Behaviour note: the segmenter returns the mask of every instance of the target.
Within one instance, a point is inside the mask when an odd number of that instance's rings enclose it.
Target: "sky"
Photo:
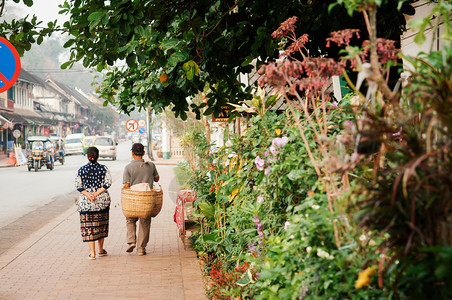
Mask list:
[[[59,15],[58,13],[61,9],[57,6],[64,3],[64,0],[33,0],[33,7],[28,7],[21,2],[17,4],[11,0],[7,0],[5,3],[5,8],[4,15],[5,19],[18,18],[24,18],[27,14],[31,16],[34,14],[38,17],[38,20],[42,20],[45,24],[58,18],[58,24],[62,25],[62,23],[68,19],[67,15]]]

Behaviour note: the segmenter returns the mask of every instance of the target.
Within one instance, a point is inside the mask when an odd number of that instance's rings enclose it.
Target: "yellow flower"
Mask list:
[[[309,198],[310,197],[315,195],[315,192],[311,191],[309,191],[308,194]]]
[[[355,284],[355,288],[358,289],[359,289],[365,286],[366,285],[370,284],[371,281],[370,276],[374,274],[376,269],[376,266],[372,266],[372,267],[366,269],[366,270],[359,272],[358,278]]]
[[[275,131],[278,136],[281,134],[281,129],[277,128],[276,127]]]

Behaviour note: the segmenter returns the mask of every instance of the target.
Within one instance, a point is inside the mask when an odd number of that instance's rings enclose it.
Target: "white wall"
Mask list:
[[[402,35],[401,39],[401,43],[402,53],[407,56],[417,56],[419,52],[424,52],[437,51],[441,49],[445,43],[436,41],[432,45],[432,41],[434,37],[438,38],[441,34],[442,27],[440,30],[435,30],[431,27],[427,27],[425,31],[426,40],[421,46],[415,43],[414,39],[418,31],[410,29]],[[407,23],[412,20],[423,18],[429,15],[432,9],[435,4],[430,3],[425,1],[419,1],[413,4],[416,11],[415,16],[406,16]],[[437,20],[435,19],[431,20],[431,24],[436,24]],[[405,66],[409,69],[409,63]]]

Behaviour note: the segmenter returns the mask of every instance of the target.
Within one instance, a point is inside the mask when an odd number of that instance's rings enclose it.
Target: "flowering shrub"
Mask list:
[[[369,40],[360,47],[349,45],[359,31],[353,30],[333,33],[328,41],[346,47],[347,53],[340,62],[325,57],[311,58],[305,49],[306,37],[299,39],[294,35],[295,17],[286,21],[273,33],[274,37],[285,37],[293,42],[280,61],[261,66],[259,85],[270,86],[285,99],[289,109],[285,114],[276,114],[265,109],[275,98],[259,96],[245,102],[255,113],[244,136],[231,136],[229,145],[204,158],[209,169],[196,172],[191,184],[200,194],[199,205],[203,231],[195,237],[194,244],[199,253],[221,260],[225,270],[247,263],[246,277],[231,277],[215,286],[215,298],[236,296],[260,299],[332,299],[433,297],[438,299],[451,297],[450,285],[451,271],[446,267],[452,260],[449,231],[452,187],[451,126],[452,115],[448,109],[452,104],[452,53],[450,44],[444,54],[432,53],[422,58],[411,59],[414,67],[411,86],[404,84],[402,91],[390,88],[385,79],[399,52],[391,41],[376,39],[376,4],[372,1],[342,0],[349,9],[361,8],[369,28]],[[348,95],[338,104],[333,102],[329,91],[330,77],[343,73],[354,92]],[[349,79],[350,65],[357,73],[356,85]],[[368,86],[367,95],[363,95],[358,88],[365,82]],[[291,58],[296,50],[300,53],[302,60]],[[212,277],[217,278],[221,272],[216,267]]]
[[[236,267],[230,271],[227,270],[228,266],[222,259],[218,259],[210,263],[208,269],[211,269],[208,273],[210,286],[209,285],[210,295],[212,298],[217,300],[228,299],[233,295],[237,293],[237,291],[242,289],[235,283],[245,274],[249,267],[248,262]],[[208,271],[207,269],[203,271]]]

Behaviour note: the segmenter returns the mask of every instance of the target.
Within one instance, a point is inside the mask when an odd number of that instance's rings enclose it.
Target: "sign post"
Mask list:
[[[1,37],[0,38],[0,93],[4,92],[13,86],[17,80],[19,76],[21,68],[20,57],[17,51],[11,43],[7,40]]]

